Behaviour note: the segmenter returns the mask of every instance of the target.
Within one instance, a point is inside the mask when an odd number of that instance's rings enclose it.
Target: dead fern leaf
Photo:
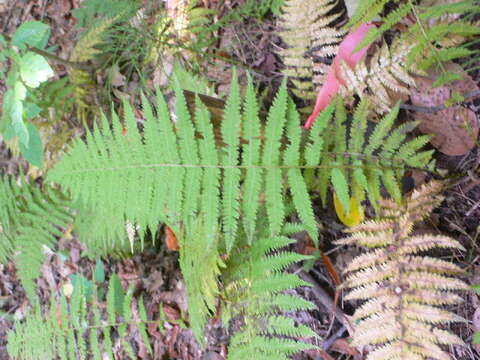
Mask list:
[[[382,360],[393,359],[397,360],[450,359],[447,353],[441,349],[441,345],[464,344],[460,338],[437,326],[459,320],[458,316],[440,307],[458,303],[463,299],[454,292],[461,290],[468,290],[468,285],[463,281],[452,277],[463,272],[461,268],[447,261],[434,258],[421,253],[434,248],[448,248],[464,250],[460,243],[450,237],[430,234],[411,236],[413,225],[429,214],[443,200],[439,193],[442,187],[441,182],[431,182],[417,190],[400,205],[395,202],[387,200],[382,202],[380,220],[369,220],[347,230],[352,235],[337,242],[339,244],[356,244],[373,249],[351,261],[345,271],[347,275],[343,287],[352,289],[344,299],[349,300],[365,300],[352,317],[358,325],[354,328],[353,345],[358,346],[371,345],[372,349],[366,360]]]
[[[361,97],[368,97],[371,102],[375,105],[375,110],[380,114],[388,112],[396,101],[395,94],[410,94],[409,86],[415,86],[415,82],[412,73],[423,74],[420,70],[410,69],[410,73],[406,69],[406,62],[407,56],[412,46],[403,41],[396,41],[389,47],[384,43],[374,54],[369,61],[366,59],[358,63],[353,70],[346,64],[341,64],[341,76],[344,82],[340,90],[345,95],[349,96],[355,94]]]
[[[338,30],[345,20],[346,10],[343,3],[338,0],[287,0],[282,8],[283,14],[280,19],[279,27],[283,29],[280,34],[287,47],[281,50],[280,54],[286,67],[284,73],[292,80],[294,87],[293,91],[295,95],[306,100],[314,100],[318,89],[325,80],[328,69],[328,59],[333,57],[337,51],[338,45],[346,31]]]

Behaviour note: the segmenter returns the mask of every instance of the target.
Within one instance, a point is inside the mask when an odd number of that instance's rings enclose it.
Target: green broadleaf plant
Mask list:
[[[27,21],[20,26],[14,34],[10,43],[3,41],[0,50],[1,57],[4,61],[9,58],[12,64],[6,76],[7,91],[4,95],[2,120],[0,128],[6,140],[10,140],[16,137],[20,143],[20,153],[32,164],[41,168],[43,161],[43,146],[39,133],[32,124],[25,121],[40,113],[32,111],[32,103],[27,102],[32,90],[38,87],[54,75],[53,70],[43,56],[30,51],[28,47],[34,47],[42,50],[47,46],[50,30],[47,25],[37,21]]]

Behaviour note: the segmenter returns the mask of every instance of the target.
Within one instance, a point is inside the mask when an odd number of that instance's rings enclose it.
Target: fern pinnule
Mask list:
[[[352,235],[337,242],[339,244],[359,244],[370,250],[354,259],[345,269],[346,279],[343,286],[352,290],[346,295],[345,300],[366,300],[355,312],[353,318],[357,323],[353,337],[353,344],[357,346],[372,345],[372,350],[367,357],[368,360],[377,359],[449,359],[448,355],[438,345],[463,344],[462,339],[437,327],[442,324],[460,320],[459,317],[439,306],[459,303],[463,299],[454,292],[468,290],[468,286],[462,280],[452,277],[463,274],[463,270],[458,266],[445,260],[441,260],[421,253],[432,249],[439,248],[464,249],[457,241],[449,237],[437,235],[412,235],[413,225],[423,219],[443,200],[439,193],[442,187],[442,183],[433,181],[416,190],[400,204],[391,200],[381,202],[380,220],[369,220],[347,230]]]

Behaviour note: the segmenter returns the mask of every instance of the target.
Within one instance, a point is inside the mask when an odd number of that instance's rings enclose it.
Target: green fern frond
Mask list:
[[[433,4],[422,2],[415,4],[411,1],[403,3],[395,1],[397,7],[381,18],[383,24],[378,28],[371,29],[365,38],[358,44],[357,49],[361,49],[374,41],[395,25],[402,22],[407,15],[413,16],[415,22],[397,37],[396,41],[409,45],[408,53],[405,59],[404,71],[424,71],[435,65],[439,66],[443,74],[443,83],[450,78],[454,78],[453,73],[449,72],[443,67],[443,63],[450,60],[469,57],[474,51],[462,45],[468,38],[480,34],[480,28],[467,17],[461,16],[475,11],[476,0],[468,0],[464,1],[455,1],[445,4]],[[363,0],[347,25],[355,27],[372,19],[380,14],[387,1]]]
[[[317,185],[323,202],[325,205],[328,186],[331,183],[344,208],[349,209],[349,200],[352,194],[352,184],[357,183],[358,198],[363,200],[366,194],[375,208],[380,196],[380,187],[383,182],[390,195],[398,202],[401,198],[401,187],[400,183],[405,165],[424,168],[430,163],[432,151],[421,151],[422,147],[428,142],[428,137],[417,137],[409,141],[405,141],[406,134],[415,127],[415,123],[404,125],[396,129],[392,129],[399,110],[399,103],[388,114],[376,124],[368,138],[366,136],[367,119],[370,110],[367,100],[362,100],[355,112],[351,124],[348,129],[351,138],[347,138],[347,129],[345,111],[342,100],[337,98],[335,103],[321,113],[320,117],[325,117],[325,121],[329,129],[324,133],[322,154],[317,156],[321,159]],[[308,162],[311,145],[307,145],[306,156]],[[314,124],[311,135],[313,142],[316,136]],[[334,106],[336,107],[334,120],[332,120]]]
[[[98,210],[98,216],[111,220],[103,224],[97,236],[108,239],[107,243],[114,243],[115,239],[125,237],[125,225],[128,221],[138,227],[141,235],[147,228],[156,229],[158,222],[165,222],[176,232],[181,233],[181,228],[186,226],[196,211],[190,210],[185,214],[187,201],[199,203],[210,225],[214,226],[215,220],[207,210],[221,195],[222,205],[215,223],[222,225],[206,230],[207,234],[223,229],[227,249],[232,249],[237,232],[240,208],[246,215],[247,233],[253,231],[260,195],[261,184],[265,183],[266,199],[272,234],[280,232],[285,212],[283,208],[283,178],[286,172],[281,165],[284,150],[281,146],[287,115],[287,99],[285,83],[282,87],[270,111],[264,132],[260,130],[258,119],[258,108],[253,100],[253,93],[249,93],[243,112],[239,111],[240,99],[235,79],[231,95],[226,108],[222,128],[222,145],[216,145],[206,110],[201,107],[197,109],[193,125],[202,137],[197,137],[190,122],[186,120],[190,116],[180,99],[177,108],[177,123],[172,123],[165,101],[161,95],[157,95],[157,116],[144,98],[143,106],[145,119],[143,138],[139,134],[133,112],[125,102],[125,124],[121,124],[118,118],[114,113],[111,127],[103,115],[100,125],[87,133],[85,142],[78,140],[64,157],[49,173],[49,179],[60,183],[88,208]],[[288,186],[295,187],[296,204],[307,204],[309,200],[301,178],[291,175],[293,183]],[[311,216],[307,216],[302,206],[302,219],[308,219],[312,238],[318,238]],[[246,152],[240,164],[240,146],[253,146]],[[189,153],[199,147],[201,163]],[[301,156],[297,156],[290,166],[301,168]],[[247,117],[245,133],[240,134],[242,116]],[[243,168],[249,181],[241,185]],[[193,178],[201,187],[187,188],[188,182],[193,186]],[[240,188],[243,194],[250,194],[247,199],[240,200]],[[265,139],[256,136],[261,132],[265,134]],[[290,114],[296,111],[291,107]],[[182,129],[185,125],[189,130]]]
[[[11,177],[1,178],[0,185],[0,202],[2,206],[0,221],[1,228],[0,235],[0,261],[14,258],[17,268],[17,273],[30,300],[36,299],[36,290],[35,279],[39,276],[41,266],[44,260],[44,246],[53,247],[55,243],[56,237],[62,236],[62,232],[59,228],[65,228],[73,222],[70,208],[71,204],[69,200],[55,188],[46,185],[41,189],[30,183],[22,176],[20,185]]]
[[[187,294],[190,322],[193,334],[200,344],[204,345],[204,327],[210,315],[215,312],[216,300],[219,294],[219,290],[217,281],[220,274],[220,267],[224,266],[218,252],[218,234],[211,234],[205,226],[201,216],[195,223],[195,228],[192,228],[189,233],[177,234],[177,238],[180,244],[180,265],[187,289]]]
[[[448,237],[428,234],[419,236],[411,235],[413,226],[431,213],[434,207],[438,206],[442,199],[438,192],[443,188],[441,182],[431,182],[417,190],[400,205],[392,201],[382,200],[381,205],[381,213],[379,219],[366,221],[347,230],[352,235],[336,242],[342,245],[361,245],[369,251],[352,260],[345,271],[347,275],[343,286],[352,289],[345,298],[349,300],[366,300],[357,310],[353,317],[357,324],[354,330],[353,341],[354,346],[372,346],[371,350],[367,357],[368,360],[391,359],[405,360],[434,358],[439,359],[448,359],[448,355],[438,345],[464,344],[459,337],[437,327],[442,324],[460,320],[457,316],[438,307],[442,305],[459,303],[463,299],[454,293],[459,290],[468,290],[468,286],[463,281],[450,277],[464,273],[461,268],[447,261],[421,254],[431,249],[439,248],[464,249],[456,240]]]
[[[112,277],[108,288],[106,314],[102,317],[95,288],[92,299],[86,299],[86,290],[80,281],[68,299],[63,295],[57,300],[53,292],[51,297],[49,314],[42,315],[39,306],[35,306],[31,313],[22,321],[16,321],[15,330],[8,333],[8,339],[7,351],[11,358],[17,360],[32,360],[55,359],[59,358],[63,360],[84,359],[114,359],[113,352],[113,337],[118,347],[117,351],[124,351],[132,359],[138,357],[128,339],[130,331],[139,331],[142,336],[143,344],[148,354],[153,355],[152,348],[146,336],[146,326],[148,322],[145,307],[141,298],[134,305],[133,300],[133,288],[129,289],[125,297],[121,287],[114,285],[114,277]],[[133,320],[133,309],[140,314],[140,320]],[[117,331],[118,335],[114,335],[113,330]],[[123,321],[116,321],[122,317]]]
[[[295,326],[293,320],[283,315],[278,314],[285,312],[312,309],[313,304],[297,296],[284,294],[283,291],[308,284],[301,280],[295,275],[280,272],[286,267],[293,263],[309,258],[301,255],[279,250],[293,241],[285,237],[274,237],[263,239],[257,239],[247,251],[238,249],[238,253],[231,257],[224,275],[225,290],[223,297],[226,301],[225,318],[226,323],[231,319],[240,315],[243,319],[243,326],[231,338],[229,349],[229,359],[236,359],[255,358],[260,360],[273,359],[288,359],[290,355],[300,351],[316,348],[314,345],[300,342],[294,338],[317,338],[316,334],[310,329],[304,325]]]

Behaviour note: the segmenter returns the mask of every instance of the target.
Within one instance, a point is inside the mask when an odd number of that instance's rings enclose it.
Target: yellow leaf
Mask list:
[[[349,204],[350,210],[348,214],[345,211],[336,193],[334,191],[333,195],[334,205],[336,213],[340,221],[348,227],[354,226],[360,223],[364,218],[364,212],[361,203],[355,195],[351,196]]]

